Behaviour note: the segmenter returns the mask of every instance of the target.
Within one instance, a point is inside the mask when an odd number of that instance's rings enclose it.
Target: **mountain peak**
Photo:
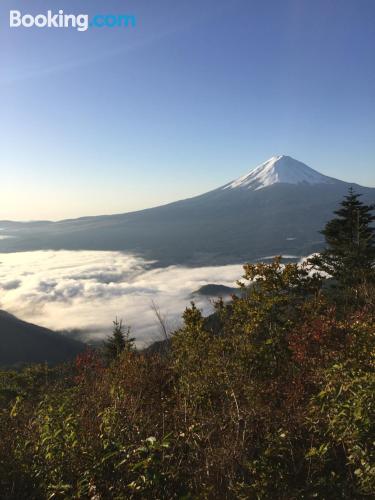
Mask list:
[[[319,173],[305,164],[287,155],[278,155],[271,158],[258,166],[247,174],[231,182],[222,188],[225,189],[246,188],[252,190],[258,190],[278,183],[297,184],[305,183],[306,184],[334,184],[336,180]]]

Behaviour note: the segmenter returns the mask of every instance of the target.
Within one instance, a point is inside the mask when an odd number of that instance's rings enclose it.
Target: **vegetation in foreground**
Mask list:
[[[242,282],[243,294],[227,303],[217,301],[215,317],[205,319],[193,303],[184,313],[184,325],[172,337],[170,347],[161,354],[136,352],[127,330],[118,321],[103,353],[89,351],[79,356],[74,364],[50,369],[45,366],[31,366],[18,372],[4,371],[0,378],[0,489],[2,498],[17,499],[73,498],[108,499],[146,498],[159,499],[353,499],[372,498],[375,491],[375,342],[374,243],[371,208],[358,205],[358,196],[350,192],[333,222],[326,226],[327,250],[304,265],[289,264],[282,266],[278,258],[271,264],[245,264]],[[328,280],[311,272],[311,266],[328,270],[335,280]]]

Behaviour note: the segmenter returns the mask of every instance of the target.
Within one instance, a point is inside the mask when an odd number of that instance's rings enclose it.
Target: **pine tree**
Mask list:
[[[322,233],[325,237],[327,245],[326,249],[309,260],[316,268],[327,273],[337,280],[341,285],[346,286],[356,285],[371,280],[374,276],[375,252],[375,229],[372,224],[375,219],[371,212],[375,209],[375,205],[366,205],[359,200],[360,195],[351,188],[341,203],[341,207],[334,213],[338,216],[327,223]]]
[[[104,344],[104,355],[108,362],[110,362],[117,358],[122,352],[126,351],[131,352],[134,348],[134,340],[136,339],[130,337],[130,327],[124,327],[121,319],[120,322],[117,318],[113,323],[113,331],[111,336],[107,340]]]

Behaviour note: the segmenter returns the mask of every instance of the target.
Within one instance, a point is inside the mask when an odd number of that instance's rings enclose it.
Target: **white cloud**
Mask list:
[[[214,267],[189,268],[176,266],[161,268],[151,267],[152,262],[148,262],[136,256],[117,252],[79,251],[37,251],[8,254],[0,254],[0,307],[28,321],[57,330],[69,330],[78,329],[86,332],[87,338],[103,337],[110,333],[113,319],[117,316],[132,326],[132,333],[140,344],[149,343],[157,338],[158,330],[151,303],[155,301],[172,329],[177,327],[184,309],[191,299],[191,293],[204,284],[215,283],[231,286],[243,275],[241,265],[233,265]],[[197,302],[208,313],[211,307],[209,300],[203,298]]]

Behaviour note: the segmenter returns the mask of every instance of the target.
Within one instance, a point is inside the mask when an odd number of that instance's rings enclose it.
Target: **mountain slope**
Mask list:
[[[79,342],[69,339],[50,330],[22,321],[10,314],[0,310],[0,366],[11,366],[16,364],[31,363],[42,363],[46,362],[52,364],[62,362],[73,358],[85,349],[85,345]]]
[[[324,241],[319,232],[332,216],[333,211],[351,186],[363,195],[363,201],[375,202],[375,189],[351,184],[322,175],[301,162],[285,156],[272,158],[246,175],[219,188],[199,196],[150,209],[119,215],[92,217],[56,222],[41,222],[12,225],[0,223],[5,239],[0,240],[0,251],[12,251],[46,249],[65,249],[120,250],[138,253],[149,259],[157,260],[159,265],[180,264],[195,265],[232,263],[258,259],[277,254],[303,256],[322,248]]]

